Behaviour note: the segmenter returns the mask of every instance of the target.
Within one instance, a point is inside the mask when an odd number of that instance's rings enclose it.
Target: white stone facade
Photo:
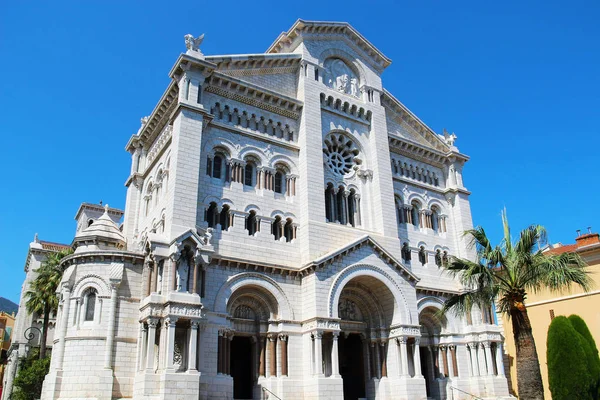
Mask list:
[[[469,321],[450,316],[441,319],[436,315],[445,297],[460,290],[458,283],[442,272],[441,265],[449,256],[474,257],[460,233],[472,226],[468,195],[461,176],[467,158],[454,145],[455,135],[436,135],[383,87],[380,75],[391,62],[348,24],[299,21],[263,54],[206,56],[198,48],[203,38],[186,37],[187,52],[179,57],[170,73],[172,81],[153,111],[127,145],[133,159],[121,232],[106,214],[76,232],[74,254],[66,259],[51,370],[45,381],[42,398],[227,399],[235,398],[326,399],[462,399],[472,394],[485,398],[509,397],[502,364],[502,331],[491,321],[491,312],[475,313]]]

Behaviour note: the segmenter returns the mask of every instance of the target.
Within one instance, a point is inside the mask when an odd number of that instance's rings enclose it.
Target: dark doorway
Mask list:
[[[430,368],[428,363],[427,354],[428,350],[425,346],[420,348],[421,371],[421,372],[426,382],[426,392],[428,397],[431,397],[431,374]]]
[[[365,375],[364,370],[363,347],[361,339],[358,334],[351,334],[345,337],[342,333],[339,338],[339,359],[340,373],[343,379],[343,384],[344,400],[355,400],[366,397],[365,392]]]
[[[236,336],[232,339],[231,348],[230,363],[231,367],[231,375],[233,379],[233,395],[234,399],[252,399],[253,379],[252,375],[253,371],[252,364],[252,343],[250,337]]]

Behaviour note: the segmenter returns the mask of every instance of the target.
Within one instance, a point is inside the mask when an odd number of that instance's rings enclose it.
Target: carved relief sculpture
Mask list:
[[[359,97],[359,80],[351,69],[341,59],[329,59],[325,61],[324,66],[326,71],[325,76],[325,83],[333,89],[343,93],[351,95],[355,97]]]

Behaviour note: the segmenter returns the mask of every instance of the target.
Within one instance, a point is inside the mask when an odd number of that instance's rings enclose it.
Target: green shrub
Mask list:
[[[590,389],[591,396],[594,400],[598,400],[600,387],[600,359],[595,341],[592,336],[584,320],[577,315],[570,315],[568,318],[575,330],[584,338],[588,345],[583,347],[586,352],[587,365],[591,376]]]
[[[567,317],[560,316],[553,319],[548,331],[547,346],[547,360],[549,385],[553,400],[583,400],[592,399],[589,389],[592,378],[586,361],[586,352],[585,347],[592,348],[586,340],[575,329]]]
[[[46,374],[48,373],[50,365],[50,357],[39,359],[39,353],[34,351],[26,358],[21,359],[19,371],[13,382],[13,391],[11,396],[11,400],[30,400],[39,399],[41,394],[43,382]]]

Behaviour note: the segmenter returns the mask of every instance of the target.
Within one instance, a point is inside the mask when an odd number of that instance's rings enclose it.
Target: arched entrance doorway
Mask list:
[[[439,317],[437,308],[430,306],[423,309],[419,314],[419,323],[421,327],[420,354],[422,375],[424,376],[426,383],[427,396],[436,399],[446,399],[446,381],[448,365],[447,354],[442,353],[444,348],[440,347],[440,335],[446,324],[445,319]]]
[[[278,311],[277,302],[273,295],[260,286],[248,285],[233,291],[227,305],[227,309],[233,330],[227,334],[224,358],[225,358],[225,374],[231,375],[233,379],[233,399],[250,399],[260,397],[259,378],[273,375],[275,370],[274,357],[270,357],[274,350],[274,346],[270,346],[274,336],[267,337],[268,321],[278,318]],[[271,365],[267,366],[269,360]]]
[[[388,340],[389,332],[397,307],[394,295],[384,283],[375,277],[365,275],[356,277],[347,282],[341,292],[338,303],[338,315],[341,320],[340,326],[341,332],[338,342],[339,367],[343,382],[344,400],[355,400],[366,397],[370,398],[374,397],[376,381],[387,376]]]

